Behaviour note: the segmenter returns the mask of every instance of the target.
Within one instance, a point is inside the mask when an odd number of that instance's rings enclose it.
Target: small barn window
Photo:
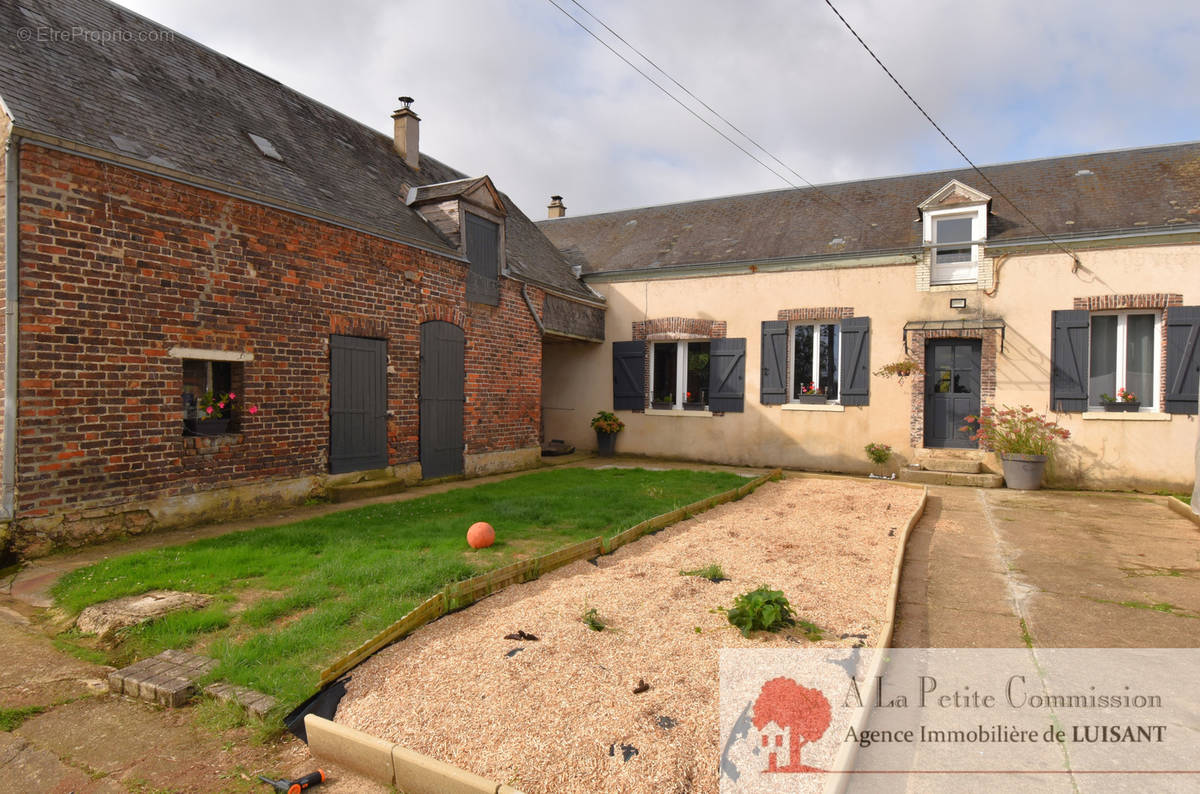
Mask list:
[[[234,430],[239,415],[236,409],[242,381],[242,363],[219,360],[181,359],[182,376],[181,389],[183,432],[189,435],[209,435]]]

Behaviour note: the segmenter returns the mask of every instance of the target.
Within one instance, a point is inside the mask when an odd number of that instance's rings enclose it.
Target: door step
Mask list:
[[[404,491],[407,487],[404,481],[390,477],[388,478],[375,478],[349,484],[330,487],[328,493],[331,502],[340,503],[394,494]]]
[[[978,474],[983,470],[980,461],[965,458],[953,457],[932,456],[920,461],[921,469],[936,472],[967,474]]]
[[[901,482],[917,483],[932,485],[947,485],[986,488],[998,488],[1003,487],[1004,479],[1001,475],[989,473],[960,473],[906,468],[899,471],[898,478]]]

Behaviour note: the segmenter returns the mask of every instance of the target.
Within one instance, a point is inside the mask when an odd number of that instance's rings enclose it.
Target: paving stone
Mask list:
[[[211,684],[203,690],[206,694],[225,702],[236,702],[248,711],[260,717],[265,716],[278,702],[272,697],[248,688],[223,683]]]
[[[195,680],[211,671],[218,662],[210,658],[175,650],[166,650],[155,657],[137,662],[123,669],[109,674],[108,683],[111,692],[170,707],[178,707],[186,704],[196,692]]]

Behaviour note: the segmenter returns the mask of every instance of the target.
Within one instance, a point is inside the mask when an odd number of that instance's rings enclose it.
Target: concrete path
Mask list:
[[[1027,643],[1043,647],[1200,647],[1200,527],[1166,508],[1163,497],[1118,494],[931,487],[927,511],[910,536],[902,577],[894,647],[1021,647]]]

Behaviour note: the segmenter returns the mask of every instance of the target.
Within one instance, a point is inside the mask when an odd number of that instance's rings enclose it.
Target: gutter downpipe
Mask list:
[[[13,520],[15,505],[15,464],[17,433],[18,316],[19,234],[19,137],[12,133],[5,148],[5,237],[4,254],[5,302],[4,417],[4,428],[2,458],[0,462],[0,477],[2,481],[2,493],[0,497],[0,519]]]
[[[542,321],[537,314],[536,310],[528,294],[528,285],[523,283],[521,289],[521,294],[534,321],[538,329],[541,336],[545,337],[545,328]]]

